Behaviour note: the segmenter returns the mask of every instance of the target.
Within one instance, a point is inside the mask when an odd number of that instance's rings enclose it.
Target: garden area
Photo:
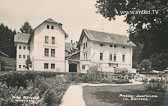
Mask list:
[[[131,83],[130,80],[134,78],[133,77],[136,75],[134,74],[128,73],[128,70],[126,69],[122,69],[116,68],[115,71],[117,72],[104,72],[98,71],[98,67],[97,66],[93,66],[91,67],[90,67],[86,74],[83,74],[79,75],[79,81],[83,83],[94,83],[98,84],[99,83],[114,84],[120,84]]]
[[[64,94],[68,88],[71,84],[86,83],[111,83],[109,84],[116,83],[129,83],[128,79],[121,78],[127,74],[113,76],[121,80],[116,80],[116,78],[112,78],[107,75],[109,73],[99,73],[98,71],[88,72],[87,74],[75,73],[62,73],[54,72],[26,71],[10,71],[8,72],[1,72],[0,75],[0,105],[3,106],[27,106],[25,105],[32,106],[59,106],[61,103],[62,98]],[[121,76],[120,77],[120,78],[117,77]]]
[[[70,84],[70,83],[69,79],[66,79],[65,75],[60,74],[51,72],[52,73],[42,72],[16,72],[12,71],[14,72],[1,73],[0,78],[0,106],[58,106],[61,102],[61,100],[65,92],[68,88]]]

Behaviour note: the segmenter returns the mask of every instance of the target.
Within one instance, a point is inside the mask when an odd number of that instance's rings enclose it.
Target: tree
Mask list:
[[[129,30],[128,28],[129,36],[130,40],[134,42],[137,46],[138,47],[142,47],[142,50],[140,56],[141,56],[141,60],[148,58],[152,55],[156,53],[160,54],[164,50],[168,50],[168,41],[167,43],[168,37],[168,11],[168,0],[97,0],[96,5],[97,8],[97,12],[101,14],[106,18],[110,20],[112,19],[115,20],[117,15],[118,16],[123,16],[125,17],[124,22],[128,23],[129,25]],[[141,12],[146,11],[146,14]]]
[[[141,69],[142,70],[147,72],[151,71],[152,67],[151,69],[152,65],[152,62],[150,60],[146,59],[145,59],[143,60],[142,61],[140,65]]]
[[[168,68],[168,50],[164,50],[166,51],[163,51],[160,53],[153,54],[150,58],[152,62],[152,65],[153,69],[160,71],[164,70],[164,69]]]
[[[28,56],[26,62],[26,67],[29,71],[31,64],[32,66],[32,60],[31,62],[30,56]]]
[[[8,26],[3,25],[5,24],[0,24],[0,51],[1,51],[7,54],[9,57],[14,58],[15,58],[16,54],[16,51],[14,43],[14,36],[16,33],[16,31],[14,31],[8,28]]]
[[[29,22],[25,22],[20,29],[21,32],[24,33],[31,34],[33,31],[31,25],[30,26]]]

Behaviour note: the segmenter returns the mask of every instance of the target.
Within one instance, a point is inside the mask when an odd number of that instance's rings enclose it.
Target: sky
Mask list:
[[[66,41],[74,40],[78,40],[80,36],[82,29],[87,29],[100,31],[119,34],[124,35],[128,35],[127,31],[125,31],[129,28],[127,24],[123,22],[124,17],[117,17],[117,20],[113,21],[110,21],[106,19],[101,15],[95,12],[97,10],[95,6],[96,0],[0,0],[0,23],[2,23],[17,31],[19,31],[19,29],[23,24],[26,20],[27,21],[31,24],[33,28],[35,27],[48,18],[51,18],[58,22],[62,23],[63,25],[64,30],[68,33],[69,37]]]

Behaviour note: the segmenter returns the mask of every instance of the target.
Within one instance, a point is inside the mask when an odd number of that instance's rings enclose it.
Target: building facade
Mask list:
[[[131,69],[132,67],[132,50],[133,46],[136,46],[131,42],[130,42],[128,37],[119,35],[102,32],[95,31],[91,30],[84,29],[81,34],[78,46],[80,49],[80,70],[82,73],[86,73],[88,69],[92,66],[97,66],[99,70],[99,71],[108,72],[114,72],[114,69],[117,68],[124,68]]]
[[[62,25],[63,24],[58,23],[52,19],[47,19],[35,28],[33,30],[33,34],[27,34],[19,33],[15,35],[15,44],[17,49],[15,50],[17,51],[16,55],[16,70],[25,70],[42,71],[48,71],[65,72],[65,40],[68,36],[66,32],[63,30]],[[31,62],[32,63],[28,65],[27,62],[28,58]]]

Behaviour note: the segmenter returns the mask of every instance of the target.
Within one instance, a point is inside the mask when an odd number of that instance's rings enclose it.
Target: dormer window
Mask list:
[[[51,26],[47,25],[47,29],[51,28],[49,27]]]
[[[51,29],[54,29],[54,26],[52,24]]]

